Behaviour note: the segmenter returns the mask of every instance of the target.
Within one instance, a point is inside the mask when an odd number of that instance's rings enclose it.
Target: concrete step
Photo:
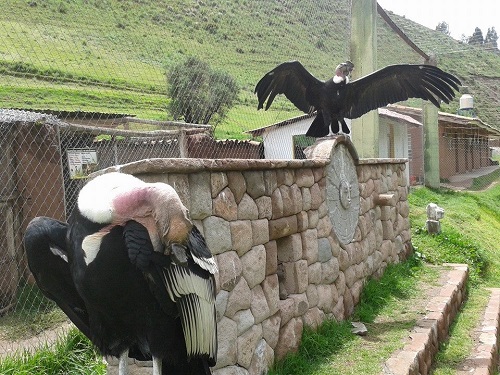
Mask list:
[[[500,295],[500,288],[489,288],[491,293],[480,324],[476,331],[478,338],[470,355],[464,363],[462,369],[456,373],[462,375],[495,375],[499,359],[498,347],[499,349]]]
[[[445,264],[449,269],[445,275],[443,282],[437,295],[431,298],[426,307],[426,315],[417,321],[416,325],[410,333],[406,343],[402,349],[393,353],[389,359],[385,362],[382,374],[387,375],[425,375],[429,373],[435,355],[439,349],[439,345],[447,338],[450,326],[458,312],[465,297],[467,278],[468,280],[468,269],[467,265],[461,264]]]

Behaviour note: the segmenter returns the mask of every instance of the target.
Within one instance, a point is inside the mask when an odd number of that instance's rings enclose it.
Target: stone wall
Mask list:
[[[363,285],[367,278],[380,276],[387,265],[404,259],[411,252],[406,180],[404,171],[406,160],[385,159],[355,160],[359,184],[359,215],[353,241],[346,245],[341,244],[335,235],[326,201],[327,172],[330,161],[327,156],[341,143],[348,145],[351,152],[356,152],[348,140],[340,137],[320,144],[321,152],[312,152],[314,159],[302,160],[171,159],[150,159],[113,168],[122,172],[133,174],[149,182],[157,181],[171,184],[177,191],[206,240],[219,265],[217,307],[219,351],[217,365],[213,369],[213,375],[244,374],[261,375],[277,359],[298,348],[304,326],[316,327],[327,318],[341,320],[349,317],[359,300]]]

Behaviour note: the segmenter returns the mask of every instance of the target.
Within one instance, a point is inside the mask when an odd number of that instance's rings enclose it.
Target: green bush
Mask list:
[[[167,74],[168,84],[168,93],[171,98],[169,105],[170,112],[175,120],[183,119],[186,123],[207,124],[212,120],[216,123],[223,119],[233,104],[237,97],[239,90],[235,80],[228,74],[224,72],[213,70],[208,63],[194,57],[189,57],[184,61],[172,67]]]

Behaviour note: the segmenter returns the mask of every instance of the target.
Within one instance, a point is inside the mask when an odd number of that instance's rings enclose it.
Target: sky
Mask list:
[[[500,36],[500,0],[377,0],[382,8],[393,12],[434,30],[441,21],[448,23],[451,36],[459,41],[462,35],[471,36],[476,26],[480,28],[484,38],[489,27],[494,27]]]

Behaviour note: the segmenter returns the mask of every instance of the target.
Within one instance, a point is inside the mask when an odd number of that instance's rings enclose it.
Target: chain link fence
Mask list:
[[[298,59],[318,78],[328,79],[337,64],[350,58],[351,0],[298,2],[287,0],[186,1],[84,0],[3,0],[0,20],[0,353],[7,353],[20,342],[35,335],[43,342],[45,329],[60,325],[65,317],[36,290],[30,277],[22,245],[23,233],[29,221],[36,216],[48,216],[65,221],[75,204],[76,195],[87,175],[95,170],[146,158],[209,157],[263,158],[272,155],[273,137],[266,129],[282,129],[277,145],[280,158],[303,158],[303,151],[313,140],[303,136],[311,119],[301,113],[285,98],[277,98],[269,112],[258,111],[253,89],[261,76],[283,61]],[[172,69],[193,56],[208,64],[210,70],[223,81],[230,75],[238,87],[238,93],[224,115],[213,115],[208,124],[186,124],[193,102],[201,97],[196,95],[179,110],[184,116],[171,116],[167,76]],[[453,175],[494,170],[499,158],[491,153],[491,139],[500,134],[488,121],[498,119],[495,112],[484,121],[443,117],[440,121],[443,131],[443,170],[452,170],[452,174],[443,176],[443,182],[453,183]],[[417,183],[423,181],[422,113],[404,108],[391,108],[392,113],[382,129],[389,145],[386,157],[400,157],[393,135],[404,124],[411,181]],[[400,63],[423,63],[423,57],[406,43],[379,16],[377,67]],[[418,34],[412,21],[391,14],[401,29],[429,54],[437,50],[443,57],[443,67],[452,66],[454,44],[428,33]],[[220,85],[204,73],[192,78],[192,90]],[[213,91],[206,91],[204,102],[217,107]],[[478,97],[482,88],[492,95],[486,84],[472,87]],[[298,131],[292,118],[306,122]],[[444,107],[450,112],[457,113],[450,107]],[[452,104],[458,109],[458,100]]]

